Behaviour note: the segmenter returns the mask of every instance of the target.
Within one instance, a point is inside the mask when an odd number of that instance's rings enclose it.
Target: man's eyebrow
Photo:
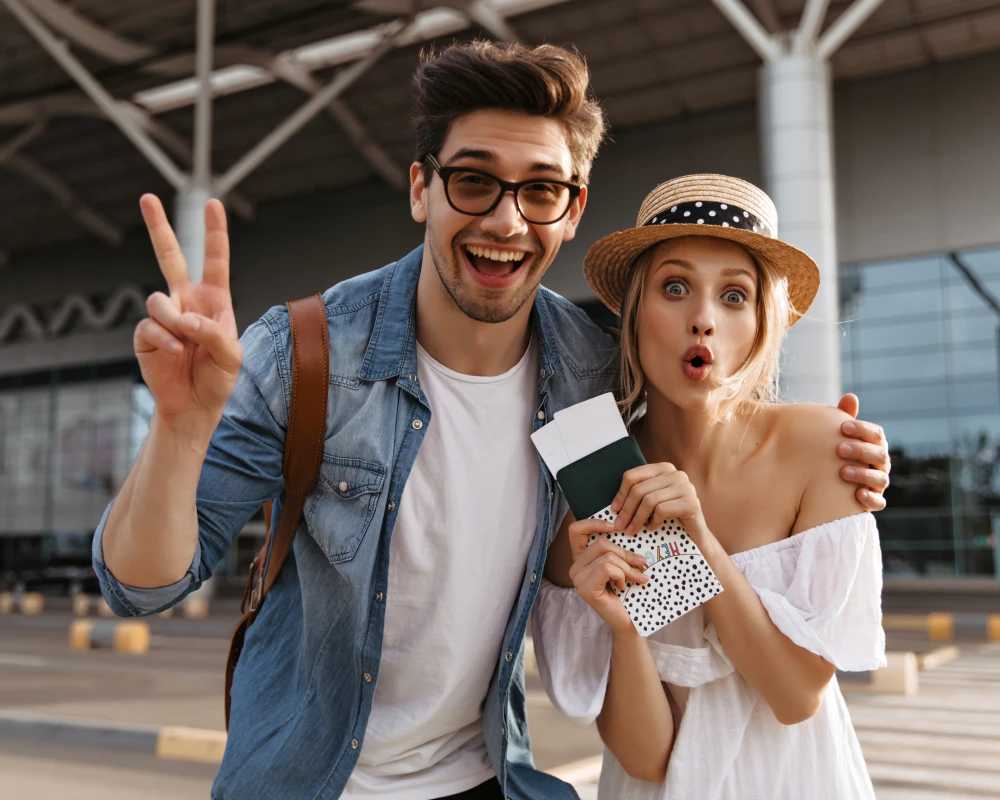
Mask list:
[[[499,160],[497,154],[491,151],[468,148],[461,148],[446,160],[445,164],[450,165],[455,161],[464,158],[472,159],[485,162],[492,165],[497,164]],[[538,172],[554,172],[562,178],[566,175],[564,168],[557,164],[539,161],[531,165],[529,172],[533,173]]]

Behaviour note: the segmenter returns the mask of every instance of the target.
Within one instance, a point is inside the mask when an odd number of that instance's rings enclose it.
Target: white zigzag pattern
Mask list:
[[[37,341],[60,336],[71,327],[76,316],[85,328],[92,331],[104,331],[110,329],[114,320],[130,305],[142,315],[146,316],[145,295],[137,286],[129,285],[116,289],[104,304],[102,309],[97,308],[86,296],[75,294],[66,298],[56,310],[47,324],[42,319],[36,311],[26,304],[15,304],[0,314],[0,345],[4,344],[21,322],[29,338]]]

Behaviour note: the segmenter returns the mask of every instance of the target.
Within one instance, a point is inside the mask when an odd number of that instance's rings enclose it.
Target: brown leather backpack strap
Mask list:
[[[329,340],[325,304],[319,294],[287,304],[290,318],[293,350],[291,399],[284,455],[283,471],[285,482],[283,503],[276,528],[271,527],[271,501],[265,504],[265,523],[267,530],[264,545],[255,557],[241,607],[244,613],[233,635],[227,662],[225,693],[225,721],[228,730],[233,675],[242,650],[247,629],[254,620],[264,597],[273,584],[291,548],[306,497],[317,479],[325,436],[329,378]]]

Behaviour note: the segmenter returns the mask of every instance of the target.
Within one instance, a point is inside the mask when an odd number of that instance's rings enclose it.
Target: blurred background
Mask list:
[[[768,190],[778,207],[780,236],[816,257],[824,277],[820,297],[788,343],[781,382],[788,398],[833,403],[846,390],[860,395],[862,417],[884,426],[894,457],[888,509],[879,516],[886,575],[885,611],[898,617],[891,641],[920,655],[937,639],[989,640],[1000,607],[1000,0],[177,0],[0,0],[0,590],[10,593],[0,607],[0,709],[139,725],[221,726],[221,658],[248,564],[264,533],[261,519],[251,520],[198,599],[211,604],[208,616],[152,620],[151,652],[139,668],[108,649],[70,653],[65,641],[76,595],[99,611],[88,554],[92,532],[144,440],[152,405],[132,355],[132,332],[150,292],[164,287],[137,210],[140,193],[156,192],[170,209],[194,274],[200,274],[201,208],[210,195],[224,199],[231,219],[233,304],[241,331],[270,307],[395,260],[421,242],[423,229],[409,218],[406,175],[413,153],[408,84],[421,48],[480,38],[575,45],[586,57],[613,133],[594,165],[588,208],[575,241],[566,245],[544,282],[604,322],[615,322],[590,293],[579,268],[588,245],[612,230],[632,226],[642,197],[659,182],[688,172],[723,172],[750,180]],[[540,696],[535,750],[547,769],[584,762],[600,749],[592,731],[570,732]],[[967,785],[949,775],[921,782],[887,755],[883,796],[924,796],[1000,795],[1000,774],[976,763],[986,782]],[[34,790],[57,777],[38,764],[95,765],[72,749],[37,752],[0,721],[0,760]],[[205,796],[212,769],[150,757],[132,771],[145,795],[178,782],[165,796]],[[112,796],[101,781],[134,768],[109,750],[96,774],[67,773],[72,784]],[[975,695],[997,664],[958,670]],[[1000,754],[1000,729],[983,722],[987,753]],[[922,621],[930,611],[954,615],[949,632]],[[989,645],[970,644],[973,658],[987,658]],[[169,683],[187,669],[191,685]],[[43,598],[37,616],[25,596]]]

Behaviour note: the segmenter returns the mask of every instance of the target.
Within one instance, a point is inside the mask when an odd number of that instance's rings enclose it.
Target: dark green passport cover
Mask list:
[[[618,440],[562,468],[556,477],[577,520],[588,518],[610,505],[621,486],[623,475],[629,470],[646,463],[635,439],[630,436]]]

